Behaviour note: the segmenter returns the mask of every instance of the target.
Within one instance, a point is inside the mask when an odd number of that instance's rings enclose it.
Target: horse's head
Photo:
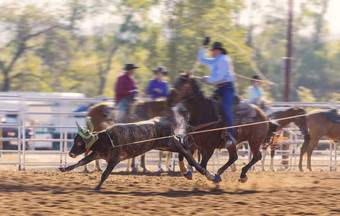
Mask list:
[[[189,74],[181,74],[177,80],[174,83],[173,89],[171,91],[168,97],[168,105],[172,107],[176,105],[178,103],[182,101],[185,101],[195,96],[195,92],[198,88],[198,86],[196,82],[193,78],[191,78]]]

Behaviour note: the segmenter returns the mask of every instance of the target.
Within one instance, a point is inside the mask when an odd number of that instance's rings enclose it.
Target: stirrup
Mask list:
[[[226,148],[236,145],[237,143],[236,139],[231,135],[229,134],[227,141],[225,145]]]

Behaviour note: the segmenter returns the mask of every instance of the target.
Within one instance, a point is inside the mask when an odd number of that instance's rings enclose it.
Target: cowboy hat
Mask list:
[[[220,42],[215,42],[211,45],[213,46],[209,49],[211,50],[215,49],[223,51],[221,52],[226,55],[227,54],[229,53],[223,48],[223,44]]]
[[[160,72],[164,74],[165,75],[169,74],[167,73],[169,72],[165,70],[165,67],[161,66],[160,65],[157,69],[153,70],[152,71],[156,74],[158,72]]]
[[[123,70],[127,70],[125,71],[129,70],[138,68],[140,68],[136,66],[132,63],[128,63],[127,65],[126,63],[123,69]]]
[[[260,80],[261,80],[260,76],[256,75],[255,75],[253,76],[252,77],[253,81]]]

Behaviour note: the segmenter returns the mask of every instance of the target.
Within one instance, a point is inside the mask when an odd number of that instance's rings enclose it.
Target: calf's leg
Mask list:
[[[103,183],[108,177],[109,175],[117,164],[119,163],[119,159],[118,158],[120,157],[116,156],[118,157],[114,157],[114,159],[110,160],[107,167],[106,168],[101,177],[101,181],[100,182],[94,189],[95,190],[99,190],[101,187]]]
[[[91,153],[77,163],[73,165],[69,166],[65,168],[61,167],[61,168],[58,169],[63,172],[70,171],[80,166],[82,166],[89,163],[90,162],[96,159],[96,156],[94,152]]]

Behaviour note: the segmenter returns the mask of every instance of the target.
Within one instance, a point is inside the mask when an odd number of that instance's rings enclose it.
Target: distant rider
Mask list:
[[[123,123],[127,120],[126,119],[128,112],[129,106],[133,104],[134,102],[134,97],[138,92],[137,87],[134,80],[132,76],[136,68],[140,68],[132,64],[126,64],[124,68],[123,67],[124,73],[120,75],[117,79],[116,85],[115,88],[116,101],[119,110],[118,123]]]
[[[265,99],[264,91],[263,90],[260,86],[261,82],[260,83],[261,78],[257,75],[254,75],[252,78],[251,82],[251,86],[248,87],[247,92],[248,101],[251,103],[256,105],[262,108],[262,109],[266,107],[266,105],[270,103],[270,102]]]
[[[169,73],[165,70],[165,68],[161,66],[154,70],[153,71],[154,75],[155,73],[155,79],[150,80],[147,90],[147,94],[151,96],[151,98],[155,100],[155,99],[166,98],[168,95],[168,82],[163,80],[163,76],[165,76]]]

